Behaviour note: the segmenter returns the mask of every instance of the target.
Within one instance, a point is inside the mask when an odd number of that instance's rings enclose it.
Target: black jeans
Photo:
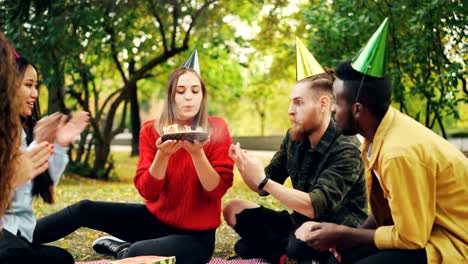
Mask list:
[[[342,264],[346,264],[350,263],[357,264],[369,264],[373,263],[386,264],[427,264],[427,258],[425,249],[411,250],[391,249],[393,250],[380,250],[373,246],[366,246],[364,247],[357,247],[343,252],[342,257]],[[336,263],[334,258],[329,260],[326,264]]]
[[[262,206],[258,208],[246,209],[236,215],[236,224],[234,229],[242,238],[236,243],[235,250],[238,255],[243,258],[263,258],[272,263],[277,263],[282,254],[287,254],[289,257],[301,260],[310,259],[321,260],[326,259],[332,255],[328,252],[320,252],[313,249],[304,242],[297,239],[294,234],[296,227],[290,215],[286,210],[282,211],[276,211]]]
[[[131,245],[126,253],[118,258],[122,258],[146,255],[175,256],[177,263],[205,263],[209,261],[214,251],[215,239],[215,229],[203,231],[197,231],[183,230],[171,227],[161,222],[142,204],[133,204],[91,201],[84,200],[38,220],[34,235],[34,241],[42,243],[54,241],[64,237],[81,227],[85,227],[109,233],[113,236],[131,243]]]
[[[71,254],[64,249],[52,246],[36,244],[31,243],[25,239],[22,238],[11,233],[6,230],[2,230],[0,234],[0,263],[4,264],[37,263],[69,264],[73,264],[74,260]]]

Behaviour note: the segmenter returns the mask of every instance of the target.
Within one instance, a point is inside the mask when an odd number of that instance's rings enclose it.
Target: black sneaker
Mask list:
[[[259,252],[254,250],[251,246],[247,245],[244,239],[239,239],[235,244],[234,249],[235,253],[240,257],[243,259],[249,259],[261,257],[259,255]]]
[[[130,243],[124,241],[114,237],[110,236],[107,236],[96,239],[93,243],[92,246],[95,251],[100,254],[113,256],[117,259],[120,252],[126,251],[129,247]]]

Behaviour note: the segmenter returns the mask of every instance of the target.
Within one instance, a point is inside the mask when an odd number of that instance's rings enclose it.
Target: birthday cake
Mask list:
[[[204,132],[201,128],[197,128],[196,130],[192,130],[189,126],[185,126],[184,130],[179,130],[177,125],[172,125],[165,128],[164,129],[164,133],[161,137],[163,142],[167,140],[184,140],[188,141],[193,142],[196,140],[200,142],[206,141],[208,138],[208,132]]]

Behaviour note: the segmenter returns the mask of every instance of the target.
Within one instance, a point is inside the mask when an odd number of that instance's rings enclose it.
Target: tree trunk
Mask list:
[[[76,150],[76,156],[73,162],[81,162],[83,154],[85,153],[85,146],[87,142],[87,137],[89,133],[90,130],[89,127],[85,129],[81,134],[80,140],[78,146]]]
[[[131,156],[139,156],[139,134],[141,126],[141,122],[139,108],[137,82],[134,83],[132,83],[129,87],[130,112],[131,118],[131,131],[132,135],[131,146],[132,144]],[[131,77],[135,73],[135,62],[132,60],[129,66],[129,71]]]
[[[93,171],[91,176],[89,177],[99,179],[108,180],[109,176],[109,171],[107,167],[106,169],[106,164],[107,164],[110,151],[110,144],[106,144],[102,142],[95,144],[95,158],[93,166]],[[112,161],[109,161],[110,165],[108,166],[112,167]]]
[[[430,126],[430,122],[431,108],[431,98],[429,94],[426,94],[426,98],[427,102],[426,107],[425,126],[428,127]]]
[[[139,113],[139,104],[137,96],[137,91],[136,86],[134,90],[133,88],[130,94],[131,119],[132,143],[132,149],[131,156],[138,156],[139,154],[139,134],[141,126],[141,121]]]
[[[260,131],[262,137],[263,136],[265,135],[265,116],[266,116],[264,111],[261,111],[259,112],[261,129]]]
[[[94,139],[94,135],[92,135],[91,139],[89,141],[86,149],[86,153],[84,161],[82,162],[81,163],[85,165],[89,165],[90,156],[91,152],[91,147],[92,149]]]
[[[47,84],[48,90],[48,113],[61,112],[67,114],[69,111],[65,105],[64,98],[65,75],[63,67],[60,63],[54,63],[54,74],[53,78],[50,78],[50,82]]]
[[[447,139],[447,135],[442,121],[439,114],[437,112],[436,115],[437,121],[441,130],[441,131],[443,138]]]

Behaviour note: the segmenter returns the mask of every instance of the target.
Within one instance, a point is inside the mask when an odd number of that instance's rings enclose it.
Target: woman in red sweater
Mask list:
[[[85,200],[70,206],[58,212],[39,220],[34,235],[34,241],[43,243],[54,241],[67,235],[82,226],[106,232],[114,236],[101,238],[94,242],[93,247],[98,253],[112,255],[117,258],[122,258],[145,255],[176,256],[177,264],[190,263],[207,263],[213,255],[215,240],[215,231],[221,222],[221,198],[232,185],[233,177],[233,162],[228,155],[228,149],[232,142],[225,120],[215,117],[207,117],[207,95],[205,85],[197,72],[190,68],[183,67],[176,70],[170,75],[166,90],[165,110],[158,121],[153,120],[145,123],[140,133],[140,158],[134,181],[137,190],[145,200],[145,205],[89,201]],[[163,143],[160,136],[164,127],[169,125],[189,126],[194,130],[199,127],[209,131],[209,139],[203,142],[195,141],[166,140]]]

